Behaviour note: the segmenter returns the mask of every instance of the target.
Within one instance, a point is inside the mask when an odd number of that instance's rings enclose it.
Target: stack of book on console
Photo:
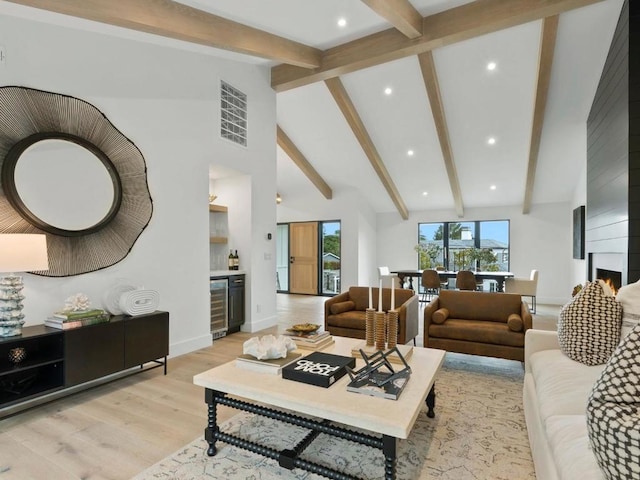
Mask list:
[[[290,352],[288,352],[285,358],[258,360],[255,356],[248,354],[243,354],[237,357],[235,363],[236,367],[258,372],[279,375],[282,369],[282,368],[292,363],[302,356],[301,354]]]
[[[285,334],[290,337],[295,343],[298,349],[309,350],[320,350],[334,343],[335,342],[329,332],[320,332],[316,331],[307,333],[289,331]]]
[[[99,309],[92,309],[92,310],[61,312],[57,312],[45,320],[44,324],[50,327],[60,329],[68,329],[108,322],[110,320],[110,316],[106,311]]]

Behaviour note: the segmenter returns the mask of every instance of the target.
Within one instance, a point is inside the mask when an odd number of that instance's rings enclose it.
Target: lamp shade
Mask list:
[[[42,234],[0,234],[0,272],[20,272],[46,270],[49,269],[47,251],[46,235]]]

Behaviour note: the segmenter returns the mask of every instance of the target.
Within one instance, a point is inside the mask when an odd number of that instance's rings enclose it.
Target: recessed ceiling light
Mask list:
[[[491,61],[491,62],[488,63],[486,69],[487,67],[487,70],[491,71],[495,70],[497,66],[496,62]]]
[[[491,185],[490,188],[492,190],[496,190],[497,186],[496,188],[496,185]]]
[[[387,87],[384,89],[384,93],[387,95],[391,95],[391,94],[393,91],[391,87]]]
[[[429,192],[426,191],[422,192],[422,194],[423,196],[427,196],[429,194],[427,193]]]
[[[494,137],[490,137],[487,139],[487,143],[490,145],[494,145],[496,143],[496,139]]]
[[[409,156],[413,156],[414,155],[414,151],[410,149],[410,150],[407,151],[407,155]]]
[[[347,20],[344,18],[339,18],[337,21],[337,25],[342,28],[346,27],[347,23]]]

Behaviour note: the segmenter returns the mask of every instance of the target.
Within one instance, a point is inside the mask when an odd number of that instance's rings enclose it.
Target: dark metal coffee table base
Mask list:
[[[252,452],[277,461],[281,467],[291,470],[295,468],[299,468],[334,480],[363,480],[299,457],[304,451],[319,434],[323,433],[381,450],[384,456],[385,480],[395,480],[396,476],[397,444],[397,438],[386,435],[378,437],[357,432],[336,426],[327,421],[316,421],[286,412],[284,412],[228,397],[225,393],[210,389],[205,389],[205,400],[208,405],[208,424],[205,430],[205,440],[209,443],[208,456],[214,456],[217,452],[215,444],[217,440]],[[217,405],[224,405],[308,429],[309,433],[297,444],[290,449],[279,451],[241,438],[237,436],[221,432],[217,423]],[[434,418],[435,394],[433,386],[426,400],[428,410],[427,417]]]

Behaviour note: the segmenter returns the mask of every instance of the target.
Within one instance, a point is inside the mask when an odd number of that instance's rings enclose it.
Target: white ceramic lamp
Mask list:
[[[0,234],[0,272],[9,274],[0,278],[0,337],[16,336],[21,334],[24,316],[22,312],[24,295],[22,293],[23,285],[22,277],[15,274],[22,272],[48,270],[48,262],[46,236],[42,234]]]

